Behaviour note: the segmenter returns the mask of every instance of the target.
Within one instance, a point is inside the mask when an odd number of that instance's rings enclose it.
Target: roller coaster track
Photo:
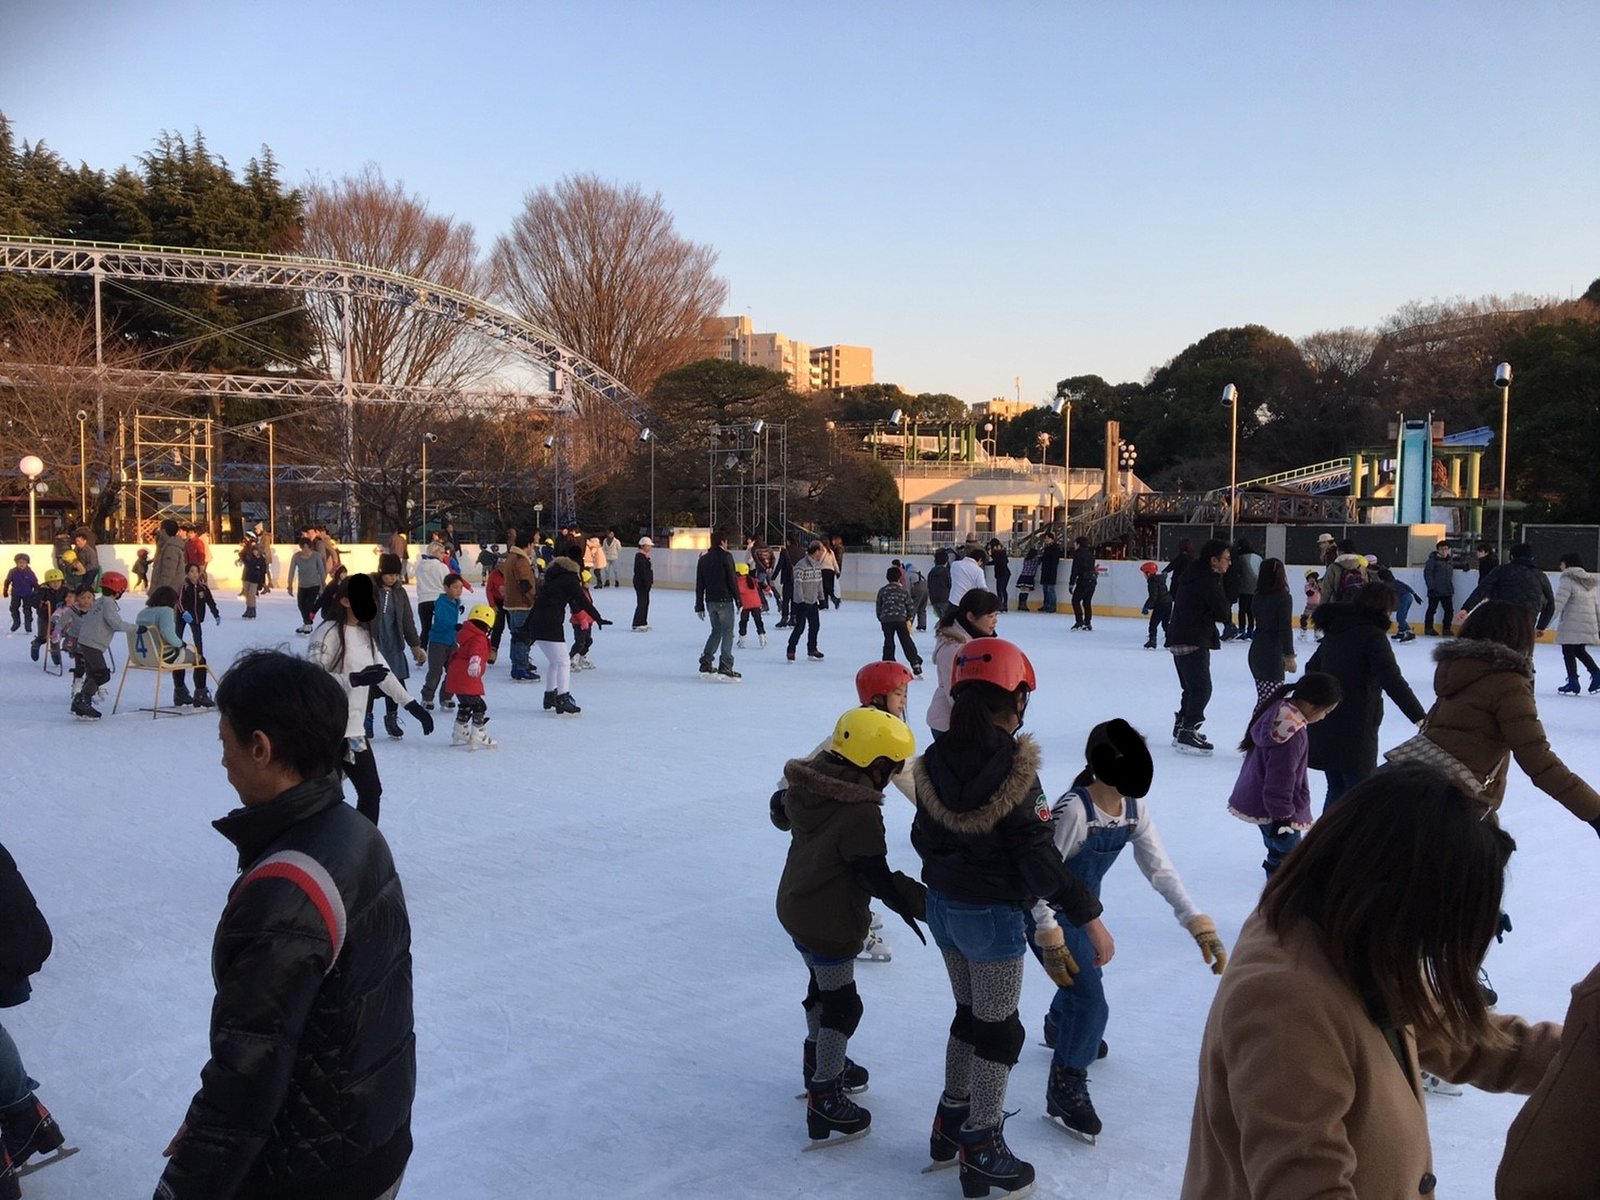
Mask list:
[[[639,397],[623,383],[537,325],[477,297],[423,280],[368,266],[323,259],[227,251],[44,239],[0,234],[0,272],[30,275],[70,276],[153,283],[284,290],[358,298],[402,307],[459,324],[486,336],[594,394],[640,427],[648,423],[648,413]],[[355,399],[351,393],[358,385],[347,378],[334,399]]]

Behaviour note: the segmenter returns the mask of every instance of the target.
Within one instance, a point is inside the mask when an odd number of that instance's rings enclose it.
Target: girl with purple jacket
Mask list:
[[[1341,685],[1333,675],[1310,671],[1295,681],[1278,685],[1257,705],[1239,748],[1247,754],[1227,806],[1230,814],[1258,826],[1267,851],[1262,866],[1269,878],[1312,825],[1307,769],[1309,741],[1306,730],[1336,708],[1342,697]]]

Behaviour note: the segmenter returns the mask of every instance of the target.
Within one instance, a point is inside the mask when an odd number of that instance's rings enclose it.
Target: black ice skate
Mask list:
[[[870,1073],[868,1069],[856,1063],[847,1056],[839,1080],[846,1094],[858,1094],[868,1090]],[[811,1086],[816,1067],[816,1045],[812,1040],[805,1040],[803,1044],[803,1064],[804,1084],[808,1090]],[[802,1091],[796,1098],[803,1099],[808,1097],[808,1091]]]
[[[6,1153],[18,1177],[76,1154],[77,1147],[64,1147],[64,1136],[48,1109],[30,1092],[24,1099],[0,1111],[0,1133]],[[48,1155],[30,1163],[29,1159],[37,1154]]]
[[[582,710],[574,701],[570,693],[559,693],[556,699],[555,712],[557,716],[564,717],[581,715]]]
[[[1213,753],[1214,747],[1196,728],[1182,728],[1175,739],[1174,745],[1180,753],[1195,755],[1207,756]]]
[[[1046,1120],[1071,1135],[1093,1146],[1102,1128],[1102,1123],[1093,1106],[1087,1087],[1086,1070],[1052,1066],[1047,1092],[1047,1105]]]
[[[384,727],[387,734],[390,738],[399,739],[404,737],[404,730],[400,724],[397,712],[387,712],[384,718]]]
[[[829,1081],[808,1083],[807,1130],[811,1141],[806,1150],[842,1144],[863,1137],[870,1131],[871,1117],[869,1112],[856,1104],[846,1095],[841,1077]]]
[[[958,1165],[960,1146],[958,1136],[961,1126],[969,1115],[971,1105],[967,1102],[953,1103],[941,1094],[930,1134],[930,1164],[922,1170],[924,1174]]]
[[[73,697],[71,705],[71,713],[81,720],[98,720],[102,718],[101,712],[94,708],[91,702],[80,694]]]
[[[1017,1158],[1010,1150],[1003,1137],[1004,1116],[995,1127],[974,1130],[960,1129],[957,1135],[960,1146],[960,1173],[963,1195],[970,1200],[989,1196],[992,1190],[998,1189],[1001,1197],[1020,1197],[1032,1194],[1036,1173],[1031,1165]]]

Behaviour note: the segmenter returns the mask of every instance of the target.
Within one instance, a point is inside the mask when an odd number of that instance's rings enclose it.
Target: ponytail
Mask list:
[[[1342,698],[1342,688],[1336,676],[1321,672],[1308,672],[1296,680],[1279,684],[1255,706],[1238,749],[1247,752],[1254,746],[1250,731],[1265,712],[1274,708],[1285,699],[1298,699],[1318,707],[1328,707],[1338,704]]]

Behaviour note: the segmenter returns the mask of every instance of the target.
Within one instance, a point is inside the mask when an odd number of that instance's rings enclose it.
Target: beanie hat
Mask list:
[[[1095,726],[1089,734],[1085,749],[1086,761],[1096,779],[1116,789],[1125,796],[1141,798],[1148,794],[1153,778],[1153,762],[1144,738],[1125,720],[1118,718]]]
[[[369,622],[375,618],[378,612],[375,581],[368,574],[355,574],[346,579],[346,596],[350,603],[351,610],[359,622]]]

